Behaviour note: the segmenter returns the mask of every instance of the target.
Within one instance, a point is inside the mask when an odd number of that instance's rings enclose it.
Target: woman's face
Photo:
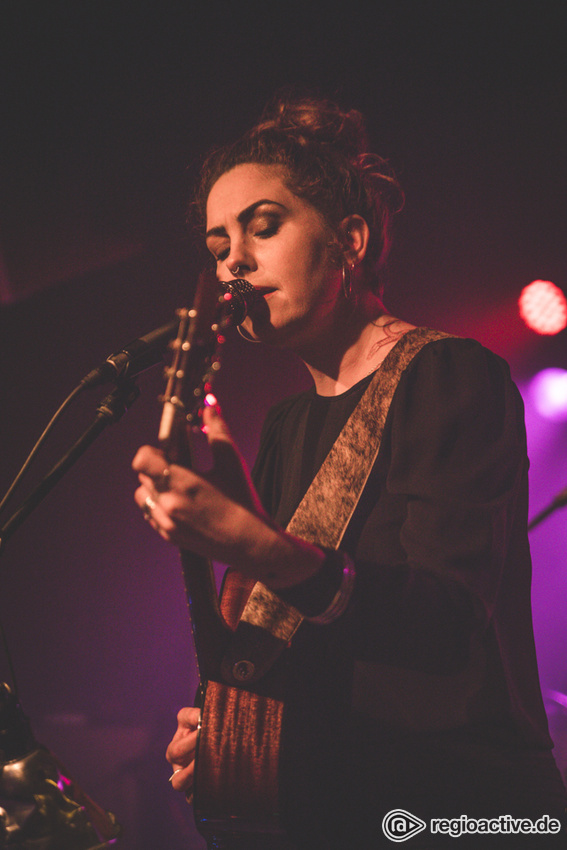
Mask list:
[[[212,187],[207,202],[207,247],[216,259],[218,280],[232,280],[237,267],[236,276],[247,280],[254,286],[261,297],[252,303],[244,327],[258,339],[274,344],[299,348],[314,343],[318,336],[332,329],[335,318],[344,308],[342,297],[342,276],[336,262],[336,240],[332,231],[321,215],[312,205],[293,194],[285,184],[281,167],[242,164],[223,174]]]

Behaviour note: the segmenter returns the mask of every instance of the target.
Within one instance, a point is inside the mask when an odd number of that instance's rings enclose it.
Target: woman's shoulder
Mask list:
[[[506,360],[473,338],[461,337],[444,332],[436,331],[426,328],[416,328],[415,333],[422,333],[425,339],[425,343],[410,363],[409,368],[418,370],[426,368],[444,371],[462,371],[469,372],[471,377],[477,377],[486,370],[490,372],[497,372],[510,378],[510,369]]]
[[[509,365],[504,359],[474,339],[445,335],[439,338],[434,337],[419,350],[405,370],[399,382],[395,397],[396,407],[401,408],[407,416],[409,411],[425,411],[429,419],[470,416],[473,420],[483,416],[488,418],[506,412],[523,421],[523,403],[519,392],[511,377]]]

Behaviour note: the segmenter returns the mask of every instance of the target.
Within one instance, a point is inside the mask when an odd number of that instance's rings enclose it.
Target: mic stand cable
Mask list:
[[[141,391],[132,380],[124,380],[117,385],[113,391],[102,401],[97,409],[96,418],[84,433],[69,450],[55,465],[30,495],[19,509],[0,530],[0,554],[3,550],[7,541],[58,482],[75,463],[108,425],[118,421],[138,397]],[[71,400],[73,393],[64,404]]]
[[[44,442],[56,423],[78,394],[86,388],[85,384],[81,383],[72,391],[60,406],[33,447],[26,460],[6,493],[0,503],[0,514],[6,506],[10,498]]]

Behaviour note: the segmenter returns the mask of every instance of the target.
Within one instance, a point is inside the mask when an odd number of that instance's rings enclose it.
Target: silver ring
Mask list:
[[[155,508],[157,503],[152,498],[149,494],[145,500],[142,509],[145,518],[149,520],[152,516],[152,512]]]
[[[176,774],[182,771],[183,769],[184,768],[179,768],[175,770],[174,771],[170,777],[169,777],[168,781],[171,783]]]

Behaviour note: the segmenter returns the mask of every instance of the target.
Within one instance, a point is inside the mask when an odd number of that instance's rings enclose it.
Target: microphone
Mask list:
[[[180,320],[176,319],[127,344],[118,352],[110,355],[101,365],[90,372],[82,379],[81,384],[86,387],[94,387],[108,382],[134,377],[149,368],[159,363],[170,340],[177,335]]]
[[[239,325],[243,322],[247,315],[250,304],[254,301],[257,296],[254,286],[246,280],[238,278],[233,281],[223,281],[219,283],[226,296],[231,296],[227,299],[227,303],[231,324]]]
[[[134,377],[157,364],[161,361],[168,344],[177,334],[180,320],[176,319],[127,344],[120,351],[110,355],[104,362],[85,376],[80,383],[85,387],[95,387],[105,383]],[[246,318],[249,306],[255,296],[255,289],[249,282],[243,279],[219,283],[225,298],[224,304],[229,324],[239,325]]]

